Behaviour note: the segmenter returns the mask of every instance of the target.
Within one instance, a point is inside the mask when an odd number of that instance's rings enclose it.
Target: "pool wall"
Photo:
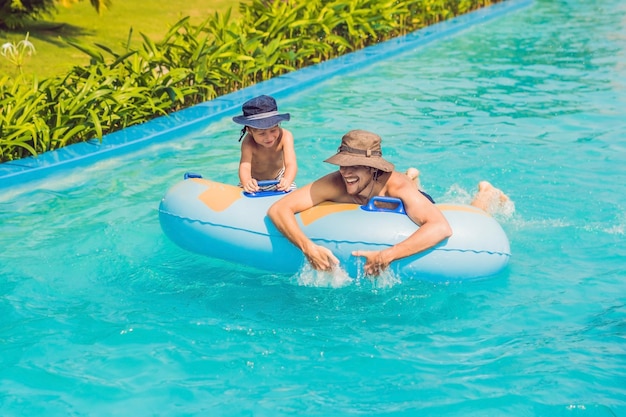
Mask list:
[[[384,60],[405,52],[457,34],[466,29],[531,5],[534,0],[506,0],[488,7],[442,22],[394,39],[359,50],[325,62],[267,80],[246,88],[147,122],[105,135],[101,141],[94,139],[31,157],[0,164],[0,188],[12,186],[34,180],[54,171],[89,165],[101,160],[138,149],[148,141],[152,143],[169,140],[181,136],[203,124],[220,119],[232,113],[238,113],[243,102],[257,95],[266,94],[279,98],[287,96],[293,92],[321,83],[331,77]]]

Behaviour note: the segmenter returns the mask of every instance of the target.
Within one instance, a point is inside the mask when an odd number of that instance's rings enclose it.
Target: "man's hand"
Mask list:
[[[391,260],[386,259],[384,251],[353,251],[351,255],[358,257],[362,257],[366,258],[366,262],[364,268],[365,274],[371,276],[377,276],[381,274],[390,264]]]
[[[313,268],[317,270],[326,271],[332,271],[339,263],[339,261],[330,250],[324,247],[311,243],[303,252],[305,256]]]

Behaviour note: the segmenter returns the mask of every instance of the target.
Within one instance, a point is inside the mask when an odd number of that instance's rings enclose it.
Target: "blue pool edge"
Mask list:
[[[220,119],[230,113],[239,111],[243,102],[259,94],[271,95],[279,99],[299,90],[322,82],[333,76],[372,64],[456,34],[475,25],[486,22],[528,6],[535,0],[506,0],[495,4],[375,45],[308,67],[261,82],[251,86],[158,118],[105,135],[101,141],[94,139],[31,157],[0,164],[0,188],[8,187],[41,178],[45,174],[79,166],[85,166],[101,160],[136,150],[148,143],[155,143],[161,140],[169,140],[175,131],[192,128],[198,124]]]

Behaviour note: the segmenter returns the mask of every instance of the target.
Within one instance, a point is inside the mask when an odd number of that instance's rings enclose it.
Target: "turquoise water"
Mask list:
[[[385,155],[401,170],[413,165],[421,169],[423,186],[439,201],[467,201],[479,180],[486,179],[508,192],[516,209],[499,217],[511,241],[512,263],[502,275],[478,282],[444,285],[398,279],[383,287],[362,279],[337,287],[325,277],[273,275],[185,252],[167,240],[159,228],[157,210],[163,192],[190,170],[224,182],[236,182],[238,128],[227,116],[160,142],[86,166],[42,173],[39,180],[3,188],[0,200],[0,415],[7,416],[178,416],[383,415],[462,416],[626,416],[626,3],[619,1],[537,0],[529,7],[470,28],[459,34],[288,94],[277,94],[280,110],[291,112],[292,120],[284,125],[295,134],[300,167],[297,183],[305,183],[333,169],[320,161],[335,152],[342,134],[353,128],[366,128],[383,135]]]

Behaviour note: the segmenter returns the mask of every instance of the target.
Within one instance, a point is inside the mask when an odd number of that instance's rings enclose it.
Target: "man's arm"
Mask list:
[[[293,191],[273,204],[268,211],[268,215],[278,230],[290,241],[301,250],[314,269],[329,271],[333,269],[339,262],[330,250],[316,244],[307,237],[298,225],[295,214],[301,212],[325,201],[332,201],[332,196],[336,194],[336,182],[332,180],[333,173],[303,187]]]
[[[391,262],[407,257],[431,248],[452,235],[452,230],[447,220],[441,211],[417,190],[414,184],[402,174],[394,172],[387,185],[387,196],[402,199],[406,213],[420,227],[405,240],[389,248],[379,251],[355,251],[352,255],[366,257],[365,272],[369,275],[379,275],[381,271],[387,268]]]

